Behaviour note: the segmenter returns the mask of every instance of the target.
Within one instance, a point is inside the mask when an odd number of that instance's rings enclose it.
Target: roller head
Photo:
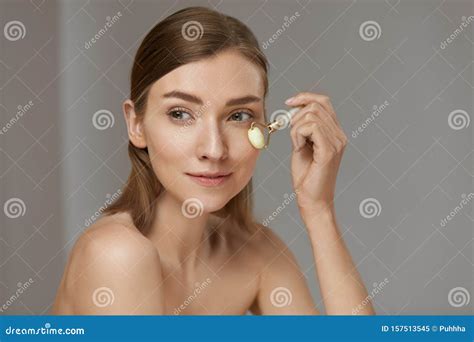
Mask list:
[[[250,142],[254,147],[258,149],[262,149],[265,145],[265,139],[264,135],[258,126],[254,126],[248,130],[248,138]]]

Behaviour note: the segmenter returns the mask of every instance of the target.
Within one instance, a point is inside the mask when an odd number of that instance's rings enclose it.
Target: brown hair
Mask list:
[[[131,73],[131,94],[130,98],[134,104],[135,111],[142,119],[146,109],[148,93],[153,83],[168,73],[182,65],[210,57],[221,51],[234,48],[251,61],[261,68],[264,80],[265,98],[268,90],[268,61],[262,52],[254,35],[246,25],[234,18],[204,7],[189,7],[180,10],[167,17],[151,29],[142,42],[136,54]],[[105,210],[104,214],[109,215],[120,212],[129,212],[135,225],[145,236],[151,227],[155,213],[155,203],[160,193],[162,187],[153,171],[147,148],[138,148],[129,141],[128,150],[132,165],[132,169],[122,194],[114,203]],[[252,178],[244,188],[220,210],[215,214],[220,217],[228,216],[243,229],[252,232],[256,229],[253,219]]]

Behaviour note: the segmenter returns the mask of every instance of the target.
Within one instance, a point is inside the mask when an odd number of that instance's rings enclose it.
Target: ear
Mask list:
[[[129,138],[133,145],[139,148],[143,148],[147,147],[145,136],[143,119],[140,119],[136,114],[133,102],[128,98],[123,104],[124,117],[127,125],[128,133]]]

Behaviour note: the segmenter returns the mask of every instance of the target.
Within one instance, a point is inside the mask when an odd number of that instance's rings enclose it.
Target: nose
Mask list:
[[[197,145],[197,154],[200,159],[219,160],[225,159],[227,157],[228,151],[227,143],[225,135],[223,131],[225,128],[220,127],[218,123],[215,119],[210,118],[209,120],[204,120],[201,131],[198,138]]]

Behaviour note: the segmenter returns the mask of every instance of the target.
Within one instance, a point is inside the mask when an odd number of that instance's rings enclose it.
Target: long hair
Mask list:
[[[260,68],[264,77],[264,94],[266,98],[268,87],[268,62],[261,50],[255,37],[248,27],[240,21],[232,17],[204,7],[197,6],[182,9],[170,15],[155,25],[145,37],[137,51],[131,72],[131,91],[130,98],[133,103],[137,116],[142,120],[146,110],[148,94],[153,83],[171,71],[183,65],[210,57],[221,51],[229,49],[234,49]],[[120,212],[129,212],[136,227],[145,235],[149,232],[155,215],[156,201],[162,190],[162,186],[153,171],[147,148],[138,148],[129,141],[128,151],[132,166],[130,174],[121,196],[110,206],[104,212],[105,216]],[[220,217],[228,216],[243,229],[252,232],[257,228],[253,219],[252,178],[247,185],[220,210],[214,214]]]

